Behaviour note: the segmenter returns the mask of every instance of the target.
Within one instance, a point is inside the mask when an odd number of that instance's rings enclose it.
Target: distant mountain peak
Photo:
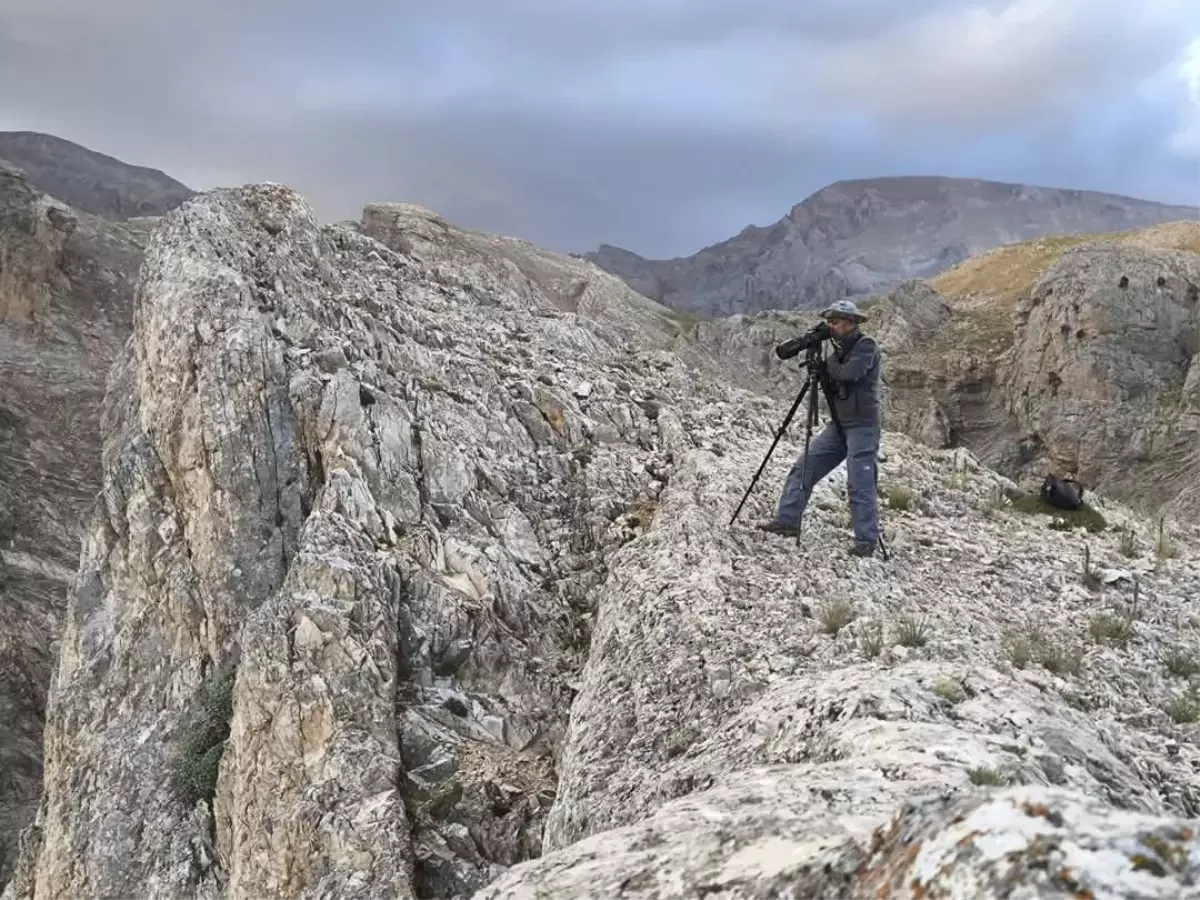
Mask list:
[[[33,131],[0,132],[0,156],[22,170],[30,184],[39,190],[79,210],[117,220],[161,215],[193,196],[195,191],[157,169],[131,164],[60,137]]]
[[[772,226],[748,226],[732,237],[699,250],[691,256],[667,260],[648,260],[626,249],[605,245],[584,256],[651,298],[682,311],[710,316],[784,309],[815,309],[833,300],[885,291],[911,278],[931,277],[971,256],[1005,244],[1051,235],[1114,232],[1200,217],[1200,208],[1147,201],[1110,193],[971,178],[917,174],[845,179],[833,182],[805,198]]]

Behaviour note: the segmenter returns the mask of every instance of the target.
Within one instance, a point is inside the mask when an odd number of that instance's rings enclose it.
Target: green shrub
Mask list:
[[[229,726],[232,716],[232,703],[233,675],[229,675],[204,682],[201,689],[200,708],[192,714],[182,728],[177,739],[174,761],[174,774],[176,786],[188,804],[193,805],[201,800],[211,803],[215,790],[220,761],[229,732]]]
[[[905,485],[895,484],[884,486],[883,492],[888,506],[893,509],[900,510],[906,510],[910,508],[913,497],[913,491]]]

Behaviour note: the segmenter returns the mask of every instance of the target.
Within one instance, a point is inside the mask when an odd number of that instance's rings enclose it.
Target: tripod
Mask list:
[[[806,348],[805,368],[807,372],[806,380],[777,431],[771,445],[733,514],[729,525],[734,523],[783,435],[807,394],[808,398],[804,447],[804,470],[801,484],[807,499],[813,487],[809,482],[811,460],[809,452],[812,434],[819,421],[816,385],[819,385],[825,397],[832,421],[845,442],[845,432],[837,414],[829,378],[824,368],[823,341],[813,340]],[[808,507],[806,501],[797,522],[796,539],[798,544],[801,537],[804,513]],[[884,560],[889,556],[880,528],[879,547]],[[876,470],[876,491],[879,474]]]

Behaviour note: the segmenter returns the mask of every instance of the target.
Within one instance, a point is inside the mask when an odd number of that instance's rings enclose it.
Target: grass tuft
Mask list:
[[[818,617],[824,631],[829,634],[835,636],[845,627],[856,618],[857,614],[850,602],[844,599],[837,599],[822,606],[819,612]]]
[[[932,637],[933,630],[927,619],[907,614],[900,617],[897,624],[897,643],[906,647],[913,648],[925,646]]]
[[[889,508],[899,510],[908,510],[911,505],[913,497],[913,493],[911,489],[903,485],[892,484],[884,487],[883,492],[886,502]]]
[[[1092,638],[1098,643],[1124,647],[1131,640],[1135,633],[1132,617],[1110,613],[1102,613],[1092,617],[1089,623],[1089,632]]]

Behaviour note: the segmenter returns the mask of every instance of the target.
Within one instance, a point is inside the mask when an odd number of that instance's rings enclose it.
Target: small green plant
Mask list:
[[[1035,659],[1038,664],[1052,673],[1060,675],[1077,675],[1080,671],[1083,653],[1080,649],[1064,642],[1051,642],[1047,641],[1039,643],[1035,650]]]
[[[906,510],[910,508],[913,497],[913,493],[911,489],[903,485],[889,485],[884,488],[884,494],[888,506],[893,509],[900,510]]]
[[[857,615],[851,603],[844,599],[838,599],[823,605],[818,614],[823,630],[830,635],[836,636],[840,630],[854,620]]]
[[[1141,555],[1137,543],[1135,533],[1131,527],[1126,527],[1120,531],[1118,549],[1121,554],[1127,558],[1133,559]]]
[[[1006,784],[1007,780],[1003,774],[997,769],[986,767],[979,767],[968,770],[968,776],[972,784],[979,786],[1000,786]]]
[[[1021,629],[1009,631],[1002,640],[1002,647],[1016,668],[1023,669],[1032,662],[1053,673],[1062,675],[1077,674],[1080,668],[1082,659],[1082,651],[1063,640],[1047,634],[1040,628],[1027,626]]]
[[[1165,530],[1165,522],[1163,518],[1160,518],[1155,546],[1155,555],[1159,560],[1163,560],[1175,558],[1178,554],[1178,549],[1169,535]]]
[[[1173,721],[1177,724],[1189,724],[1200,720],[1200,699],[1197,695],[1196,691],[1193,687],[1188,693],[1176,696],[1170,703],[1167,710]]]
[[[956,470],[944,477],[944,484],[949,488],[954,490],[965,491],[970,487],[970,475],[965,471]]]
[[[932,627],[924,617],[919,618],[909,614],[900,617],[897,624],[897,643],[903,646],[911,648],[921,647],[928,643],[932,635]]]
[[[877,658],[882,651],[884,644],[884,631],[881,621],[873,620],[863,626],[859,638],[860,646],[865,657],[869,659]]]
[[[1010,504],[1010,502],[1001,485],[993,485],[986,497],[983,506],[984,513],[988,515],[993,515],[1005,511]]]
[[[190,806],[201,800],[211,803],[215,790],[220,762],[228,735],[232,711],[233,675],[227,675],[206,681],[201,687],[200,708],[184,723],[177,740],[174,761],[174,776],[176,786]]]
[[[1171,646],[1163,653],[1162,662],[1168,674],[1174,677],[1187,679],[1200,674],[1200,659],[1194,654],[1180,646]]]
[[[1002,639],[1002,647],[1014,666],[1019,669],[1024,669],[1032,659],[1034,654],[1034,640],[1029,636],[1020,632],[1010,632]]]
[[[1091,618],[1089,625],[1089,631],[1093,639],[1098,643],[1104,643],[1124,647],[1134,635],[1133,621],[1131,617],[1112,613],[1102,613]]]
[[[967,695],[962,684],[958,681],[947,676],[939,676],[935,681],[933,688],[938,695],[949,702],[955,704],[961,702],[966,699]]]

